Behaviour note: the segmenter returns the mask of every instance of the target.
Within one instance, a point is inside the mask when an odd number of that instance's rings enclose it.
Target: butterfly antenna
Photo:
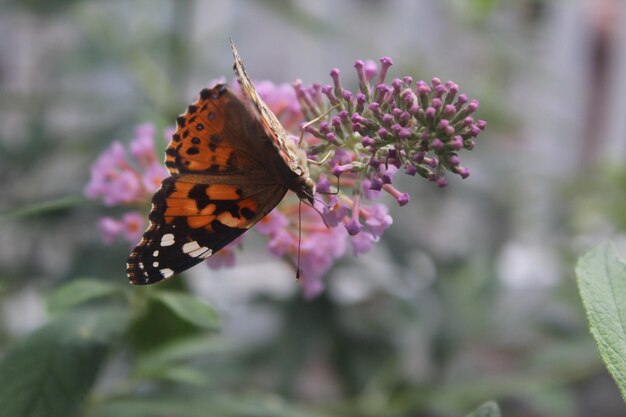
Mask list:
[[[300,267],[301,245],[301,241],[302,231],[301,222],[302,200],[300,200],[298,212],[298,241],[297,258],[297,262],[296,279],[299,280],[300,276]]]

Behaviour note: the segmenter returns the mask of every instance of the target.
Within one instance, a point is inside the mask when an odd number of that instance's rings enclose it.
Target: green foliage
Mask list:
[[[213,330],[219,327],[219,317],[213,308],[209,305],[201,301],[196,297],[180,292],[162,291],[155,293],[155,298],[166,306],[180,318],[198,327]]]
[[[185,339],[162,339],[144,354],[141,345],[134,345],[134,338],[126,336],[130,329],[137,329],[146,319],[146,314],[155,303],[164,307],[157,317],[168,323],[172,318],[206,330],[217,328],[219,322],[217,314],[209,305],[186,293],[172,290],[148,291],[123,287],[95,279],[83,279],[68,283],[51,294],[48,300],[49,310],[55,314],[50,322],[13,346],[0,363],[0,417],[75,416],[82,408],[99,409],[104,403],[100,400],[89,406],[84,403],[111,353],[116,354],[115,347],[125,346],[138,354],[136,365],[130,370],[131,378],[120,387],[110,393],[114,398],[131,392],[147,380],[206,387],[208,383],[207,374],[188,364],[190,359],[221,351],[215,340],[202,336],[196,336]],[[136,410],[145,409],[145,405],[128,407],[122,415],[145,415]],[[152,404],[158,404],[163,401],[157,400]]]
[[[107,296],[118,293],[122,293],[119,287],[113,284],[99,280],[91,279],[80,279],[72,282],[58,289],[52,293],[48,299],[48,307],[51,312],[62,312],[94,299]]]
[[[82,311],[78,314],[68,314],[54,320],[18,343],[5,355],[0,365],[0,417],[65,417],[75,415],[94,383],[106,359],[108,350],[126,328],[128,321],[124,311],[105,309]]]
[[[590,328],[603,360],[618,386],[623,398],[626,399],[626,264],[620,261],[611,244],[605,243],[593,249],[580,259],[576,269],[580,293],[586,310]]]
[[[498,406],[495,402],[487,402],[470,414],[465,417],[501,417],[500,410]]]

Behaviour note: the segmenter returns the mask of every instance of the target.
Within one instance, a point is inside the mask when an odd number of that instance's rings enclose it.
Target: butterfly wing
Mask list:
[[[216,178],[189,174],[178,174],[165,179],[161,187],[153,197],[152,208],[149,218],[151,223],[142,240],[132,253],[128,262],[128,277],[133,284],[151,284],[183,271],[203,261],[245,232],[266,215],[281,201],[286,192],[286,188],[273,184],[259,181],[255,184],[250,182],[250,178],[220,177]]]
[[[127,274],[132,284],[152,284],[192,267],[207,258],[246,231],[273,209],[283,198],[288,188],[283,181],[285,173],[276,167],[277,155],[271,140],[260,125],[256,116],[227,86],[219,85],[211,89],[202,90],[198,101],[190,105],[186,113],[177,119],[177,129],[166,151],[165,163],[172,176],[166,178],[152,200],[152,209],[149,216],[150,224],[143,237],[128,259]]]
[[[288,138],[285,130],[278,119],[261,98],[254,87],[244,67],[234,43],[231,38],[231,47],[234,59],[234,68],[237,78],[242,90],[243,95],[247,97],[259,113],[261,124],[272,141],[283,161],[296,175],[308,177],[308,167],[306,163],[306,154],[294,144],[294,142]]]

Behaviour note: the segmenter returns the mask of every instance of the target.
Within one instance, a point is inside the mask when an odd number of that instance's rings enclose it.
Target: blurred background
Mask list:
[[[233,37],[253,79],[330,83],[329,69],[340,67],[344,84],[353,89],[358,83],[351,67],[356,59],[394,58],[391,77],[454,80],[466,94],[481,101],[478,116],[490,124],[464,162],[473,174],[465,181],[453,179],[445,190],[412,176],[396,185],[411,194],[411,203],[403,208],[389,202],[395,222],[371,254],[345,257],[327,276],[325,294],[311,301],[302,300],[291,269],[269,256],[259,237],[249,238],[235,268],[215,271],[199,266],[172,284],[212,304],[222,319],[221,331],[207,332],[177,322],[153,305],[108,355],[80,416],[203,415],[198,409],[214,411],[204,415],[408,416],[461,416],[491,398],[499,403],[505,416],[625,416],[626,408],[601,362],[588,330],[572,272],[578,256],[597,243],[610,238],[626,254],[626,2],[619,0],[356,0],[174,1],[6,0],[0,3],[0,212],[0,354],[50,319],[46,299],[60,286],[84,277],[119,284],[132,298],[144,289],[127,288],[124,267],[129,248],[126,244],[104,245],[95,225],[98,217],[122,213],[82,197],[91,164],[114,139],[127,143],[136,125],[148,122],[165,129],[211,79],[233,76],[228,38]],[[176,370],[191,367],[206,378],[201,380],[137,372],[157,349],[194,340],[206,343],[177,359]],[[141,399],[175,405],[141,415]],[[123,404],[135,412],[114,413]]]

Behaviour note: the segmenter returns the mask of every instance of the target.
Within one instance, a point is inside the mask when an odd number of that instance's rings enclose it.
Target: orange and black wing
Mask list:
[[[274,165],[278,155],[255,115],[227,86],[219,85],[201,91],[199,100],[190,105],[186,113],[177,119],[177,129],[166,151],[165,163],[172,175],[165,179],[152,200],[152,209],[149,216],[150,224],[143,237],[128,259],[127,274],[132,284],[152,284],[196,265],[242,234],[271,211],[283,198],[288,189]]]
[[[245,232],[266,215],[281,201],[286,192],[286,188],[254,178],[242,177],[239,181],[231,177],[215,178],[205,177],[189,174],[180,174],[165,179],[161,187],[153,197],[150,224],[139,245],[133,250],[128,261],[127,269],[129,280],[134,284],[153,284],[185,270],[203,261]]]

